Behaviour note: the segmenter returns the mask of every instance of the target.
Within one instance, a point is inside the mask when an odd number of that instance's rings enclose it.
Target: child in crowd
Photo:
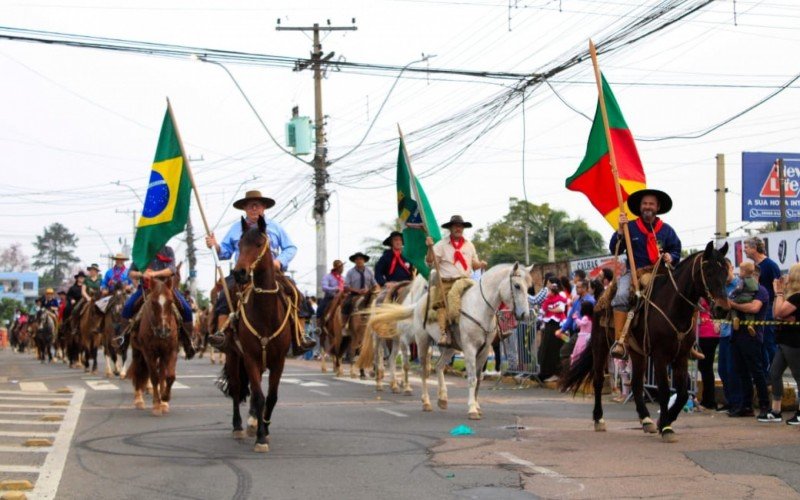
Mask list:
[[[592,327],[592,320],[594,309],[594,304],[588,301],[584,301],[581,305],[580,312],[580,318],[575,321],[579,328],[578,336],[575,347],[570,358],[570,364],[574,365],[577,361],[584,350],[588,347],[591,335]]]

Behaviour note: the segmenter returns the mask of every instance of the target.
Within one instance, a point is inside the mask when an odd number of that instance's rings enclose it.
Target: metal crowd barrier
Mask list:
[[[508,367],[501,374],[522,378],[529,378],[538,379],[540,368],[537,357],[537,332],[535,326],[535,319],[531,322],[517,322],[512,311],[501,310],[497,312],[498,327],[501,333],[512,333],[502,342]],[[495,359],[496,370],[500,371],[502,359]]]
[[[651,392],[658,390],[656,379],[654,366],[651,358],[649,358],[645,375],[644,392],[645,398],[651,402],[657,401]],[[689,391],[690,396],[696,396],[698,388],[697,383],[698,373],[697,362],[690,360],[688,368],[689,386]],[[670,382],[670,392],[676,392],[675,382],[672,376],[672,368],[668,367],[668,375]],[[632,395],[629,395],[625,402],[627,402],[632,399]]]

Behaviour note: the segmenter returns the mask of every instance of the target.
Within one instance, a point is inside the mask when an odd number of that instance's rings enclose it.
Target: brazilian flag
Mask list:
[[[188,218],[190,205],[191,183],[182,153],[182,149],[169,107],[163,121],[156,152],[150,175],[144,206],[137,227],[132,253],[133,264],[143,272],[159,250],[175,235],[184,231]]]
[[[429,277],[430,270],[425,261],[427,250],[425,243],[426,236],[430,235],[435,243],[441,239],[441,235],[438,224],[426,195],[419,181],[414,175],[410,167],[410,163],[402,137],[399,146],[396,183],[397,191],[397,203],[398,217],[403,229],[404,250],[403,255],[425,278]],[[419,195],[419,200],[415,195],[415,191],[411,185],[413,181],[416,186],[416,191]],[[424,221],[428,224],[428,228],[424,228]],[[423,220],[423,211],[425,216]]]

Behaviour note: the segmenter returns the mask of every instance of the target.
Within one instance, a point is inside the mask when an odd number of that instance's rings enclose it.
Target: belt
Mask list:
[[[444,283],[452,283],[463,278],[441,278],[441,281]]]

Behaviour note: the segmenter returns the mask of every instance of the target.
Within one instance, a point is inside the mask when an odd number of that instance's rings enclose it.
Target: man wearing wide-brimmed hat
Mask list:
[[[294,284],[283,275],[297,252],[297,248],[284,229],[278,222],[264,217],[267,225],[267,234],[278,278],[294,286]],[[249,228],[257,225],[259,217],[263,217],[265,211],[275,205],[275,201],[268,197],[263,196],[259,190],[251,190],[246,192],[244,197],[234,202],[233,207],[245,212],[244,221]],[[231,259],[235,261],[238,256],[238,244],[243,231],[241,222],[237,221],[232,226],[223,239],[219,244],[213,233],[206,236],[206,243],[209,248],[216,247],[220,260]],[[214,346],[220,348],[224,345],[228,330],[222,332],[222,327],[227,321],[230,311],[230,306],[224,293],[220,293],[214,311],[217,321],[217,331],[209,337],[209,342]],[[292,337],[293,355],[300,355],[317,344],[309,337],[297,338]],[[232,276],[227,276],[226,280],[229,289],[234,289],[235,282]]]
[[[338,259],[333,262],[331,271],[323,277],[321,287],[324,294],[318,305],[316,313],[317,318],[323,319],[328,306],[337,293],[344,291],[345,285],[344,278],[342,275],[344,267],[344,263]]]
[[[129,277],[129,271],[125,264],[125,262],[130,259],[122,253],[118,253],[113,256],[114,266],[105,273],[102,283],[102,288],[106,290],[110,290],[119,285],[128,286],[132,286],[132,283]]]
[[[371,257],[359,251],[349,257],[349,260],[355,264],[355,267],[349,270],[346,275],[344,280],[345,290],[348,294],[342,306],[342,312],[347,320],[352,312],[355,301],[358,297],[366,295],[372,291],[377,285],[373,271],[365,266]]]
[[[443,238],[434,245],[432,237],[427,237],[428,252],[426,256],[426,263],[433,268],[436,263],[440,274],[441,283],[436,282],[438,293],[432,304],[437,313],[437,320],[441,333],[438,344],[443,347],[452,347],[452,341],[447,320],[447,314],[444,304],[444,298],[458,279],[470,279],[474,269],[486,269],[487,263],[479,259],[473,244],[463,236],[464,229],[473,227],[471,223],[466,221],[459,215],[455,215],[440,227],[450,230],[449,236]]]
[[[633,193],[627,199],[628,210],[639,218],[631,222],[624,211],[620,212],[618,230],[612,235],[609,247],[612,253],[619,254],[628,252],[623,237],[623,226],[628,226],[636,269],[653,266],[661,258],[664,263],[674,266],[678,263],[681,253],[681,242],[673,228],[657,217],[668,212],[672,209],[672,201],[669,195],[663,191],[652,189],[644,189]],[[631,284],[630,263],[628,260],[626,272],[618,280],[616,294],[610,303],[614,311],[614,323],[617,340],[611,351],[612,357],[623,358],[626,354],[625,344],[628,331],[623,331],[630,306],[630,288]]]
[[[411,280],[412,276],[410,263],[403,258],[402,253],[404,246],[404,241],[402,233],[393,230],[388,237],[383,241],[383,245],[389,247],[381,256],[375,266],[375,278],[378,284],[382,286],[389,284],[391,286],[396,283]]]
[[[68,288],[65,299],[66,303],[63,315],[64,318],[69,318],[76,304],[81,301],[82,297],[83,285],[86,276],[83,271],[80,271],[74,275],[74,283]]]

